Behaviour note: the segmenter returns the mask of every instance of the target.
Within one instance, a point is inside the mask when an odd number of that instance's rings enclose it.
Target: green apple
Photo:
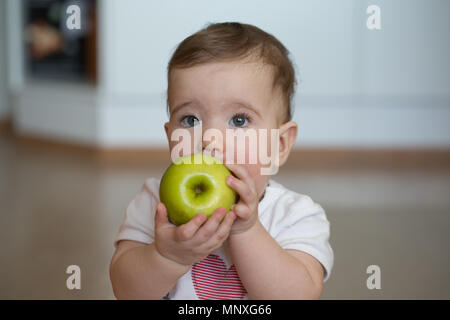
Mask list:
[[[170,221],[176,225],[180,225],[186,223],[199,213],[203,213],[209,218],[217,208],[222,207],[228,211],[236,200],[236,192],[226,184],[226,179],[231,173],[219,159],[206,154],[199,153],[185,156],[179,158],[167,168],[161,180],[159,192],[161,202],[165,203]]]

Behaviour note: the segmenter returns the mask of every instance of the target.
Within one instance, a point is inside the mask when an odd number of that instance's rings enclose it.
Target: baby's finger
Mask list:
[[[253,192],[246,183],[232,176],[228,176],[226,181],[228,185],[238,193],[241,200],[248,205],[255,201],[256,197],[256,192]]]
[[[204,242],[204,247],[208,249],[205,250],[212,251],[221,246],[222,244],[227,238],[229,234],[234,221],[235,221],[236,217],[236,216],[233,211],[229,211],[222,222],[219,226],[216,232],[213,237],[211,237],[205,244]]]
[[[240,218],[240,219],[247,220],[251,217],[251,212],[248,207],[244,204],[238,203],[233,208],[233,210],[236,216]]]
[[[167,212],[165,205],[161,202],[157,204],[155,218],[155,228],[157,228],[157,229],[162,226],[169,223]]]
[[[222,242],[226,239],[231,229],[231,227],[236,218],[236,216],[233,211],[229,211],[226,216],[224,220],[220,225],[216,233],[216,239]]]
[[[199,230],[196,234],[194,238],[194,239],[197,244],[201,244],[203,243],[213,236],[217,229],[222,219],[225,215],[227,211],[225,208],[218,208],[208,220]]]
[[[177,227],[176,232],[177,239],[180,241],[185,241],[191,239],[202,225],[206,219],[206,215],[201,213],[199,213],[193,218],[188,222],[182,225]]]
[[[247,170],[242,166],[237,165],[233,164],[227,164],[226,166],[232,171],[234,175],[248,185],[249,187],[254,189],[255,187],[254,182]]]

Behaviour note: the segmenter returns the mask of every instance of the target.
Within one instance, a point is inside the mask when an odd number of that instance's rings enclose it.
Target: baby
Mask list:
[[[286,49],[276,38],[254,26],[240,23],[215,23],[190,36],[180,43],[169,62],[167,101],[170,118],[164,126],[168,139],[171,154],[179,142],[173,135],[180,128],[191,134],[201,125],[203,134],[189,142],[192,153],[209,153],[221,159],[234,175],[227,176],[227,184],[238,193],[238,200],[229,212],[219,207],[208,220],[201,212],[186,224],[175,226],[169,221],[165,205],[159,201],[159,179],[149,178],[127,208],[126,215],[115,241],[116,250],[110,265],[110,275],[115,296],[121,299],[317,299],[321,296],[323,284],[329,277],[333,263],[333,252],[329,242],[329,223],[323,209],[309,197],[289,190],[273,180],[261,170],[269,165],[260,161],[239,163],[226,157],[244,153],[246,159],[250,159],[250,148],[231,147],[219,136],[226,136],[226,132],[238,130],[276,130],[276,141],[266,138],[265,150],[273,150],[270,145],[276,144],[276,164],[282,166],[286,161],[297,136],[297,124],[291,120],[291,102],[295,85],[295,73]],[[206,138],[204,133],[212,128],[219,133],[214,140]]]

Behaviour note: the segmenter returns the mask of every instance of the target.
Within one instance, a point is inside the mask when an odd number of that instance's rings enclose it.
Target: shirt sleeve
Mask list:
[[[119,229],[119,231],[114,241],[114,245],[117,249],[117,245],[120,240],[133,240],[149,244],[154,241],[154,221],[156,210],[156,206],[159,201],[159,180],[154,178],[150,178],[145,181],[140,191],[131,201],[126,210],[125,217]]]
[[[322,207],[316,203],[308,196],[295,193],[289,193],[281,197],[285,206],[284,210],[279,210],[277,214],[281,211],[285,211],[280,216],[275,240],[285,249],[292,249],[302,251],[311,255],[319,261],[325,269],[324,282],[327,281],[331,273],[334,259],[334,254],[329,242],[330,230],[330,224]]]

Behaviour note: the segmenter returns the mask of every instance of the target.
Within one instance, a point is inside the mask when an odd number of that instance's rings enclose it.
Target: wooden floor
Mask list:
[[[297,192],[309,195],[325,209],[331,224],[331,242],[335,255],[335,264],[330,280],[325,284],[323,299],[450,299],[450,168],[448,152],[427,153],[407,152],[354,152],[310,151],[296,153],[274,179]],[[62,145],[41,143],[27,139],[18,139],[3,131],[0,135],[0,277],[0,299],[113,299],[107,266],[113,253],[113,239],[123,218],[125,208],[147,177],[160,177],[167,164],[166,154],[162,151],[134,153],[89,150],[85,148],[69,148]],[[67,290],[66,285],[66,267],[74,264],[81,267],[81,290]],[[366,270],[369,265],[378,265],[381,269],[381,290],[369,290],[366,285],[367,276]]]

